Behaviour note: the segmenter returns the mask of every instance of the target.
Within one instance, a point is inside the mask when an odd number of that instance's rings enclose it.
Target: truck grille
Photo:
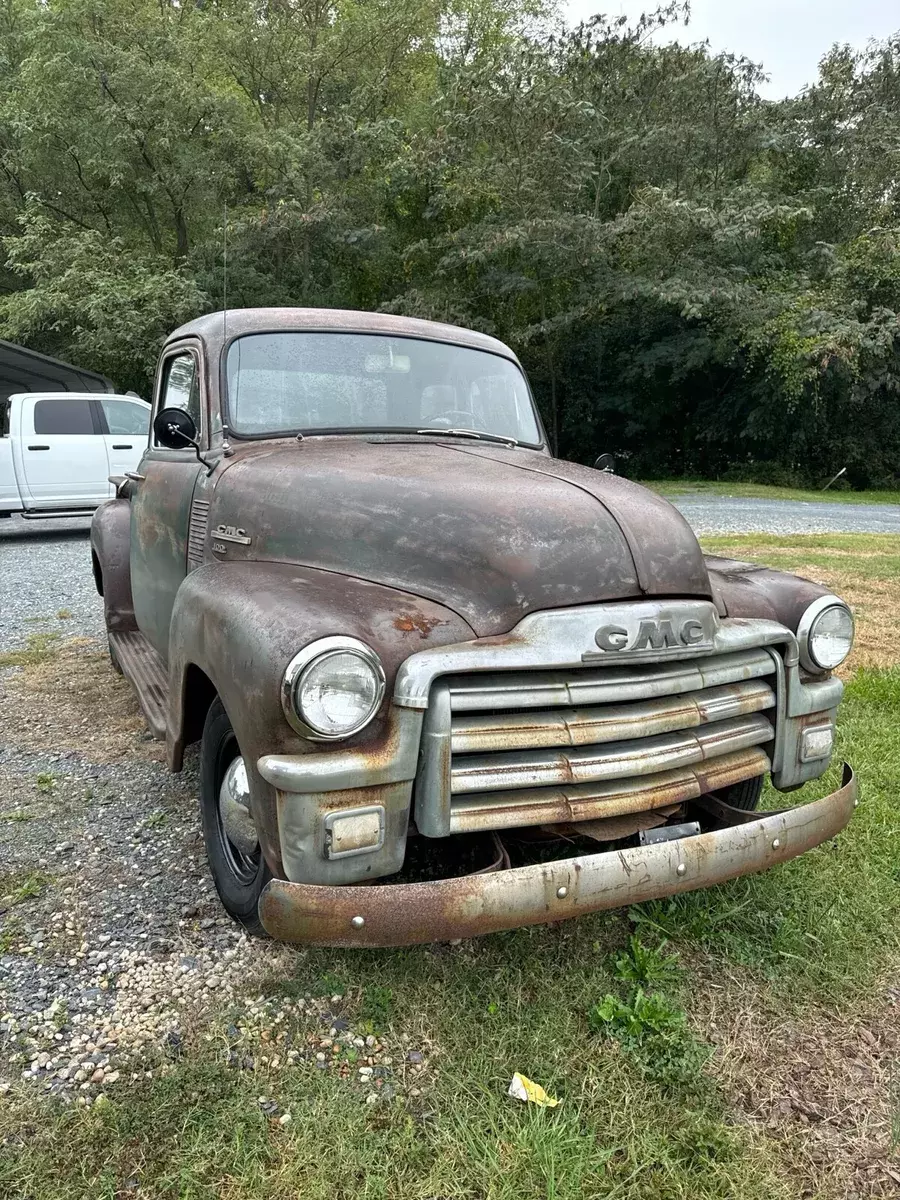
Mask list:
[[[775,663],[769,651],[758,649],[696,660],[623,667],[447,676],[433,684],[426,718],[416,794],[416,822],[427,836],[564,821],[573,822],[642,811],[680,802],[769,771],[771,762],[764,748],[776,734],[768,713],[775,708]]]

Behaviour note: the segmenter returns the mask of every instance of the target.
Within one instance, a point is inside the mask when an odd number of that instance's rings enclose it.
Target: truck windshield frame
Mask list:
[[[450,342],[378,332],[296,330],[246,332],[231,339],[222,351],[222,411],[228,434],[243,440],[315,435],[394,433],[435,437],[443,430],[465,428],[534,449],[543,449],[547,442],[528,381],[517,361],[491,351]]]

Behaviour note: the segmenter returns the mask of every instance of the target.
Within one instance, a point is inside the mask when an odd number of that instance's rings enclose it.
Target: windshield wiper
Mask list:
[[[471,438],[478,440],[486,440],[503,444],[514,447],[521,445],[518,440],[511,437],[462,428],[450,428],[446,429],[432,428],[425,428],[414,431],[418,434],[436,436],[445,436]]]

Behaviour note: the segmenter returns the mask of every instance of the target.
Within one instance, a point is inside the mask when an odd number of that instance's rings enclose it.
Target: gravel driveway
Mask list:
[[[102,603],[96,592],[90,567],[89,518],[29,521],[13,517],[0,521],[0,593],[0,651],[25,644],[30,633],[49,632],[96,637],[104,637]],[[58,613],[71,614],[61,618]]]
[[[699,534],[723,534],[755,532],[779,535],[810,533],[885,533],[900,534],[900,506],[885,504],[850,504],[839,502],[807,502],[730,497],[711,497],[702,493],[673,496],[672,501]]]
[[[15,518],[0,523],[0,651],[22,651],[23,665],[0,666],[0,1097],[20,1080],[66,1102],[91,1104],[124,1081],[166,1072],[205,1030],[217,1030],[228,1066],[259,1074],[260,1090],[267,1090],[274,1072],[302,1064],[341,1075],[374,1104],[405,1089],[415,1097],[428,1078],[429,1054],[405,1034],[375,1036],[357,1021],[359,997],[314,993],[286,998],[282,989],[305,952],[248,936],[224,914],[211,884],[199,826],[196,751],[190,751],[182,775],[168,774],[160,745],[150,740],[128,684],[112,670],[104,645],[102,605],[92,582],[87,521],[25,522]],[[269,1093],[259,1103],[270,1117],[279,1113]]]

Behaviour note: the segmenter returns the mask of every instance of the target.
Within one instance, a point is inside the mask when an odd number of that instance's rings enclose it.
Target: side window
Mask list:
[[[10,424],[11,402],[7,397],[0,400],[0,437],[4,437],[9,436],[10,430]]]
[[[192,354],[186,352],[174,356],[167,360],[164,366],[164,372],[158,410],[169,407],[182,408],[191,415],[199,432],[201,428],[201,411],[199,377],[196,362]]]
[[[36,401],[34,409],[34,433],[42,435],[92,435],[97,432],[94,426],[90,401],[86,399],[45,399]]]
[[[109,399],[100,396],[99,400],[105,417],[109,433],[115,435],[138,436],[146,438],[148,432],[150,407],[141,403]]]

